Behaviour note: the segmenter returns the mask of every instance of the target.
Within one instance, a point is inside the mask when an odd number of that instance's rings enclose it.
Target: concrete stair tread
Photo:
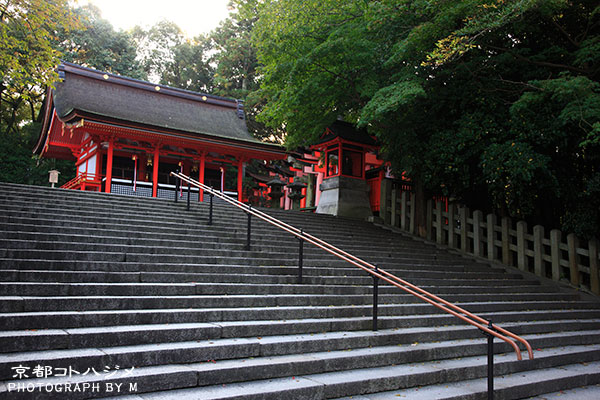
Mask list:
[[[205,313],[210,314],[214,317],[220,314],[237,313],[235,314],[251,313],[255,311],[267,311],[290,312],[296,310],[324,311],[338,309],[363,309],[367,312],[364,317],[370,317],[369,311],[373,308],[366,305],[341,307],[319,306],[306,306],[248,307],[210,308],[175,308],[153,309],[132,309],[98,310],[62,311],[40,311],[28,312],[0,313],[0,318],[10,318],[44,316],[50,316],[54,317],[74,315],[78,316],[87,315],[113,315],[136,314],[171,313],[175,314],[182,313]],[[594,309],[560,310],[555,310],[549,318],[545,310],[506,311],[490,313],[482,312],[477,314],[483,317],[492,317],[496,321],[502,321],[509,317],[514,318],[518,321],[530,321],[554,319],[572,319],[576,315],[595,319],[600,318],[600,310]],[[444,313],[436,313],[434,314],[404,315],[380,315],[381,319],[407,320],[440,320],[443,324],[451,315]],[[383,309],[394,305],[380,305]],[[319,319],[323,318],[332,318],[321,314]],[[456,319],[454,323],[461,324],[460,320]],[[250,318],[243,323],[250,323]],[[268,318],[264,320],[272,320]]]
[[[600,390],[597,385],[600,380],[600,362],[596,362],[572,364],[554,368],[526,371],[495,378],[494,383],[495,398],[505,399],[537,396],[533,399],[550,399],[554,398],[546,392],[558,386],[573,388],[582,385],[594,385],[589,392],[584,388],[573,390],[573,394],[600,393]],[[334,400],[395,400],[403,398],[414,400],[449,399],[460,399],[487,398],[487,378],[483,379],[474,379],[455,383],[441,384],[366,395],[338,398]],[[569,398],[581,400],[592,399],[596,397],[563,397],[562,391],[556,394],[560,399]],[[528,388],[531,382],[535,382],[535,389]]]
[[[373,391],[396,398],[397,391],[449,385],[484,381],[486,339],[478,330],[390,285],[380,285],[379,332],[371,331],[372,279],[360,270],[309,245],[305,246],[304,284],[296,284],[297,243],[293,235],[284,234],[253,217],[252,250],[245,251],[246,214],[216,201],[213,226],[207,225],[208,203],[194,203],[188,212],[185,203],[0,183],[0,290],[0,377],[11,378],[10,366],[42,364],[71,365],[76,369],[121,365],[112,378],[123,384],[137,384],[139,389],[131,398],[272,399],[313,399],[369,396]],[[496,342],[497,373],[507,379],[513,375],[532,382],[515,381],[516,391],[498,391],[507,398],[537,396],[542,385],[547,393],[574,386],[590,386],[598,374],[582,373],[559,377],[556,384],[545,377],[529,378],[531,372],[567,369],[580,361],[597,368],[600,360],[600,301],[549,281],[542,282],[516,269],[466,257],[404,233],[392,233],[366,222],[328,216],[276,210],[264,210],[286,222],[310,232],[448,300],[528,339],[534,348],[536,360],[518,362],[509,344]],[[116,392],[70,393],[63,397],[71,399],[108,396]],[[103,376],[75,376],[71,382],[104,383]],[[5,391],[12,382],[0,382],[0,398],[30,398]],[[35,393],[34,398],[61,398],[58,394]],[[53,378],[58,384],[69,379]]]
[[[61,349],[26,352],[6,353],[0,354],[0,365],[24,364],[34,362],[78,359],[95,357],[136,355],[143,358],[155,353],[176,351],[189,353],[194,351],[214,355],[207,359],[224,360],[237,357],[229,349],[244,346],[250,357],[281,355],[305,354],[364,348],[392,347],[403,350],[414,347],[422,348],[449,348],[448,343],[457,344],[459,350],[467,346],[485,346],[485,338],[478,332],[473,336],[464,335],[454,340],[445,340],[443,345],[439,345],[439,341],[432,342],[415,340],[421,335],[454,330],[462,335],[465,331],[455,327],[453,329],[439,328],[434,331],[421,329],[378,332],[360,331],[347,331],[259,337],[215,338],[187,341],[91,348]],[[562,337],[569,337],[574,341],[576,336],[582,338],[599,337],[600,331],[580,331],[578,332],[561,332],[523,335],[524,338],[535,345],[539,341]],[[513,357],[512,348],[497,339],[496,345],[502,345]],[[222,357],[214,356],[215,349],[225,350]],[[585,344],[588,350],[594,349],[600,345]],[[547,348],[534,350],[534,354],[545,353]],[[195,355],[203,361],[204,357]],[[527,358],[525,351],[522,357]],[[363,350],[368,351],[377,352],[377,350]],[[573,346],[581,345],[574,342]]]
[[[525,400],[571,400],[596,399],[600,399],[600,383],[591,383],[591,385],[578,387],[571,389],[566,389],[551,393],[547,393],[539,395],[534,397],[530,397]]]
[[[137,399],[173,399],[186,398],[209,399],[280,399],[282,395],[287,399],[323,399],[346,395],[343,399],[381,400],[402,398],[426,400],[448,398],[462,398],[457,396],[486,392],[486,379],[473,379],[458,383],[437,384],[423,387],[424,383],[439,380],[444,376],[466,374],[471,375],[485,375],[486,356],[479,356],[453,360],[382,367],[277,378],[258,381],[217,385],[144,394],[139,394]],[[582,373],[590,373],[600,377],[600,362],[594,361],[584,365],[578,364],[533,371],[527,370],[503,376],[497,376],[495,382],[498,391],[520,389],[522,382],[534,380],[540,382],[539,387],[555,379],[568,379]],[[540,359],[558,358],[563,350],[554,351],[550,350]],[[401,389],[372,395],[367,393],[391,386]],[[517,363],[502,358],[495,363],[510,368],[511,364],[518,367]],[[589,349],[579,348],[573,352],[584,354]]]
[[[322,399],[341,394],[354,395],[372,391],[376,386],[404,388],[419,385],[421,380],[438,382],[444,376],[454,380],[463,373],[472,378],[484,374],[486,359],[485,354],[457,359],[448,359],[420,362],[410,361],[418,359],[417,352],[437,349],[447,349],[452,346],[461,347],[461,340],[449,343],[420,343],[403,349],[392,346],[341,351],[253,358],[223,361],[210,359],[197,363],[162,366],[163,377],[185,371],[193,372],[197,379],[195,386],[205,386],[193,389],[166,393],[161,395],[198,396],[204,400],[203,392],[210,393],[214,391],[225,393],[231,392],[219,388],[237,388],[236,380],[253,376],[253,370],[267,369],[267,373],[272,379],[259,381],[262,385],[250,385],[261,391],[270,386],[270,381],[290,381],[305,379],[319,384],[324,390]],[[571,346],[567,348],[550,348],[536,354],[536,360],[519,363],[515,362],[513,353],[496,354],[495,364],[502,374],[516,373],[521,374],[538,364],[560,366],[561,357],[585,359],[591,369],[600,357],[600,346]],[[379,356],[390,356],[390,352],[395,352],[407,359],[406,363],[352,369],[352,363],[348,360],[370,357],[374,360]],[[139,379],[148,374],[153,375],[157,367],[147,366],[134,366],[135,374],[127,372],[133,368],[124,366],[112,376],[114,381],[124,378]],[[92,375],[87,378],[81,375],[75,378],[75,382],[92,382],[98,379]],[[241,368],[248,368],[248,376],[231,374],[225,371],[239,371]],[[93,356],[94,352],[79,352],[80,357]],[[322,371],[316,374],[305,371]],[[49,365],[50,360],[44,360],[45,365]],[[495,380],[506,379],[509,375]],[[600,374],[600,370],[595,370],[596,374]],[[11,381],[3,382],[7,386]],[[238,385],[248,387],[243,383]]]

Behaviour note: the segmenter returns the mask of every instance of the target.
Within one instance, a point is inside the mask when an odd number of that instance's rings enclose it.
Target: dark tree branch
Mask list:
[[[517,53],[513,52],[510,49],[489,45],[487,47],[494,50],[505,52],[517,59],[533,65],[543,66],[551,68],[556,68],[569,70],[575,72],[586,75],[590,75],[592,71],[585,69],[580,68],[565,64],[558,64],[549,62],[541,61],[534,61],[527,57],[521,55]]]
[[[576,42],[571,36],[564,28],[564,27],[559,24],[552,18],[551,20],[553,25],[564,35],[571,44],[577,48],[580,48],[580,43]]]

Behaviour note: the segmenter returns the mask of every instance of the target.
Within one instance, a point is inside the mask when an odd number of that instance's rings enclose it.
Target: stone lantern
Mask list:
[[[324,158],[324,177],[323,182],[320,186],[321,194],[316,212],[360,219],[364,219],[372,215],[371,207],[369,199],[369,187],[366,180],[365,169],[365,158],[367,152],[378,148],[378,144],[366,131],[355,129],[351,124],[341,121],[336,121],[326,129],[319,142],[310,147],[320,152]]]
[[[291,190],[288,196],[292,201],[292,209],[296,210],[300,210],[300,201],[305,195],[301,191],[308,186],[300,182],[295,182],[286,186]]]
[[[268,195],[271,199],[271,204],[272,208],[279,208],[280,199],[283,195],[282,187],[286,185],[285,182],[281,181],[277,175],[274,179],[270,180],[267,184],[271,189]]]

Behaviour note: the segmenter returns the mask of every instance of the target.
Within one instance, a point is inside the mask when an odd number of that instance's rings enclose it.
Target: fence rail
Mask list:
[[[521,270],[558,281],[562,279],[568,280],[572,285],[590,290],[594,293],[600,295],[599,257],[598,240],[580,241],[575,234],[564,235],[561,231],[556,229],[548,231],[538,224],[530,228],[525,221],[515,221],[507,217],[499,218],[492,214],[484,215],[480,210],[472,211],[465,207],[438,201],[428,200],[427,207],[426,230],[428,239],[449,247],[459,249],[465,253],[501,262],[506,265],[517,267]],[[382,183],[380,216],[386,225],[394,226],[415,235],[415,218],[414,193],[394,187],[389,183]]]

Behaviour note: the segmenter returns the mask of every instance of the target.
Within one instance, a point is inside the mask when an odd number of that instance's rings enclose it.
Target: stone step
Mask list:
[[[269,274],[263,271],[256,273],[246,273],[239,271],[229,274],[214,272],[209,273],[155,272],[114,272],[92,271],[74,271],[16,270],[0,269],[0,282],[43,282],[84,283],[88,282],[101,283],[164,283],[171,282],[175,283],[190,282],[243,283],[295,284],[298,280],[297,271],[289,267],[287,273]],[[421,271],[413,271],[402,274],[404,279],[409,279],[412,283],[420,285],[430,285],[438,279],[442,279],[445,285],[455,286],[479,284],[492,285],[515,285],[525,281],[519,274],[495,274],[483,273],[477,274],[459,273],[437,273],[425,274]],[[365,273],[360,276],[328,275],[324,274],[315,275],[303,275],[303,284],[340,285],[372,285],[372,278]],[[382,281],[381,286],[388,285]],[[426,280],[421,276],[427,276]]]
[[[122,253],[165,254],[183,256],[203,255],[214,256],[224,252],[235,257],[240,255],[249,256],[256,256],[267,255],[273,257],[286,258],[293,254],[297,258],[298,246],[277,246],[252,243],[249,251],[245,249],[245,241],[236,245],[231,245],[215,242],[198,243],[187,246],[183,243],[175,242],[171,245],[167,243],[160,245],[142,241],[133,244],[125,243],[69,242],[41,241],[33,241],[14,239],[0,239],[0,245],[4,250],[0,252],[0,256],[7,258],[20,258],[22,253],[46,251],[67,253],[80,252],[95,253],[93,252]],[[420,256],[422,255],[396,253],[382,254],[376,251],[355,251],[354,254],[374,262],[410,262],[418,260],[441,264],[448,260],[453,261],[453,257]],[[320,249],[312,246],[305,246],[308,250],[303,253],[305,259],[321,259],[338,260],[339,258]]]
[[[14,195],[0,191],[0,204],[7,206],[28,207],[39,204],[51,207],[58,204],[63,207],[74,206],[84,209],[94,209],[108,204],[129,210],[141,212],[159,212],[168,208],[181,211],[187,207],[182,203],[177,203],[163,199],[135,198],[111,194],[95,193],[87,193],[83,194],[66,191],[55,192],[41,191],[36,191],[33,198],[22,195]],[[269,213],[278,218],[307,222],[327,223],[334,220],[341,225],[355,225],[362,222],[354,219],[324,215],[317,215],[313,213],[286,211],[274,209],[260,209],[263,211]],[[233,211],[243,216],[243,212],[223,203],[215,203],[214,208],[215,215],[225,214],[230,216]],[[208,202],[203,203],[191,202],[191,211],[184,211],[188,214],[193,212],[200,213],[208,213]]]
[[[538,370],[521,371],[503,376],[496,376],[494,383],[494,399],[519,399],[528,398],[532,400],[549,400],[553,399],[568,400],[591,400],[600,398],[600,362],[596,361],[589,362],[585,356],[581,361],[575,359],[572,364],[556,366],[550,365]],[[400,398],[419,400],[439,399],[444,400],[459,400],[482,399],[487,398],[488,388],[487,377],[456,382],[414,387],[408,389],[339,398],[334,400],[396,400]],[[131,396],[131,398],[150,399],[152,394],[148,396]],[[161,399],[168,399],[173,392],[165,394]],[[548,393],[557,390],[555,393]]]
[[[156,379],[159,368],[145,367],[124,369],[117,371],[104,370],[98,377],[90,374],[75,376],[69,380],[74,383],[106,383],[110,372],[110,382],[124,384],[125,390],[120,395],[128,394],[129,384],[136,384],[134,396],[123,398],[148,399],[174,399],[187,398],[210,399],[231,399],[235,398],[254,399],[319,399],[366,394],[382,390],[400,390],[421,391],[420,387],[469,379],[470,384],[482,380],[486,373],[485,357],[480,355],[465,357],[460,360],[452,359],[406,364],[366,367],[348,370],[348,361],[356,354],[363,364],[371,360],[381,361],[378,357],[369,357],[377,354],[377,349],[358,349],[350,352],[316,353],[287,358],[275,357],[248,360],[249,367],[243,366],[244,375],[234,361],[216,362],[209,358],[205,362],[161,367],[161,379]],[[544,368],[544,372],[556,370],[562,371],[551,376],[556,379],[558,374],[562,378],[575,376],[571,368],[574,362],[582,360],[595,371],[589,379],[577,381],[592,383],[600,373],[598,368],[600,355],[599,347],[570,346],[566,349],[551,348],[540,354],[536,360],[518,362],[501,355],[497,356],[496,367],[497,373],[508,376],[495,379],[503,382],[513,374],[530,377],[528,385],[520,384],[518,389],[510,387],[512,394],[535,393],[532,389],[524,390],[524,386],[543,386],[539,381],[549,382],[541,375],[531,371],[534,367]],[[18,383],[35,385],[39,383],[59,384],[67,380],[59,378],[9,381],[5,383],[5,392],[9,399],[26,398],[26,394],[8,392],[9,386],[14,392]],[[437,346],[428,344],[390,354],[386,358],[415,359],[435,352]],[[108,394],[104,389],[96,393],[80,393],[68,398],[99,397]],[[257,380],[240,383],[223,383],[227,378]],[[260,379],[265,375],[275,375],[279,378]],[[144,391],[170,390],[168,392],[144,393]],[[210,382],[211,377],[216,377],[218,383]],[[257,375],[253,370],[266,372]],[[581,368],[577,368],[577,373],[581,374]],[[441,398],[437,397],[418,397],[423,398]]]
[[[102,310],[132,308],[195,308],[200,306],[213,307],[243,307],[315,305],[326,306],[372,304],[373,299],[371,294],[341,296],[322,294],[285,294],[275,295],[271,294],[267,296],[251,295],[204,295],[170,296],[72,296],[54,297],[10,296],[0,297],[0,312],[67,311],[71,309],[84,310]],[[578,295],[570,293],[515,293],[510,295],[510,303],[505,294],[448,294],[443,296],[445,300],[455,303],[466,303],[477,304],[481,302],[485,303],[502,302],[513,304],[525,303],[538,304],[558,302],[571,308],[581,308],[582,304],[586,304],[589,309],[598,307],[597,303],[589,301],[580,300]],[[404,293],[386,294],[378,294],[379,304],[418,304],[422,301],[409,294]]]
[[[551,393],[545,393],[528,398],[525,400],[552,400],[560,398],[560,400],[571,400],[594,399],[600,399],[600,382],[594,383],[594,378],[590,378],[587,386],[583,386],[567,389],[562,385],[563,390]],[[580,382],[582,380],[576,379]],[[589,364],[584,366],[588,366]]]
[[[46,366],[110,372],[116,383],[138,385],[133,398],[223,398],[252,399],[337,398],[345,396],[389,396],[443,386],[462,381],[467,385],[484,380],[486,339],[478,330],[395,287],[382,284],[379,290],[379,331],[372,332],[372,279],[363,271],[306,243],[302,284],[297,284],[298,240],[253,217],[251,250],[245,250],[246,214],[219,202],[214,205],[214,225],[207,226],[208,204],[193,203],[188,212],[185,203],[96,193],[0,184],[0,337],[0,391],[0,398],[87,398],[130,393],[103,390],[95,393],[8,393],[8,384],[61,383],[107,383],[106,376],[89,374],[69,378],[13,379],[14,367]],[[600,359],[600,301],[510,268],[462,257],[433,244],[392,233],[365,222],[309,213],[266,210],[269,214],[310,232],[448,300],[530,340],[537,357],[532,361],[517,362],[510,346],[496,342],[497,380],[520,377],[505,393],[534,397],[546,378],[524,377],[538,369],[565,371],[578,361],[594,366]],[[591,382],[595,375],[581,371],[573,382]],[[573,384],[563,376],[560,389]]]
[[[183,226],[179,224],[173,224],[157,226],[137,222],[133,224],[126,224],[121,220],[115,223],[101,222],[91,224],[79,221],[42,221],[45,225],[36,226],[36,231],[42,233],[71,232],[77,234],[84,232],[94,235],[99,236],[117,232],[117,236],[144,239],[144,232],[151,231],[154,236],[168,235],[176,240],[183,237],[188,239],[206,238],[210,240],[246,244],[246,227],[240,229],[224,226],[219,231],[215,231],[213,227],[207,228],[211,232],[205,232],[203,227]],[[419,246],[405,245],[402,241],[392,245],[384,245],[377,239],[374,249],[387,257],[397,251],[409,254],[413,253],[428,259],[464,260],[460,257],[435,250],[426,250]],[[252,242],[259,245],[263,243],[271,243],[275,242],[290,244],[297,250],[298,243],[292,235],[283,234],[273,229],[269,229],[262,232],[253,231]],[[332,239],[326,235],[319,234],[319,237],[339,247],[353,249],[354,244],[359,243],[359,248],[366,247],[362,244],[378,238],[368,237],[357,237],[343,236],[343,239]],[[14,218],[7,222],[2,220],[7,218],[0,216],[0,225],[4,226],[3,230],[23,231],[26,227],[31,226],[36,222],[36,218]],[[307,243],[305,247],[309,248],[313,246]]]
[[[300,358],[310,354],[309,360],[330,358],[334,370],[342,370],[377,367],[383,365],[391,369],[396,364],[435,361],[486,354],[487,344],[485,338],[468,336],[450,343],[440,343],[448,340],[437,340],[433,343],[425,339],[411,342],[402,341],[398,335],[383,336],[367,335],[363,332],[342,332],[330,334],[275,336],[248,338],[201,340],[146,345],[122,346],[65,350],[53,350],[31,353],[12,353],[0,354],[0,379],[9,380],[13,375],[13,366],[18,365],[32,368],[36,365],[68,365],[78,371],[93,368],[98,371],[107,365],[118,365],[124,368],[132,366],[136,368],[159,365],[201,363],[210,360],[220,365],[223,360],[244,359],[249,367],[245,372],[252,374],[252,358],[291,356],[295,355]],[[547,348],[550,343],[558,343],[562,346],[586,346],[582,351],[593,355],[593,359],[600,359],[600,346],[592,344],[598,337],[598,333],[582,331],[577,333],[566,332],[524,336],[533,346]],[[307,371],[300,365],[291,361],[294,375],[328,372],[321,369],[324,363],[310,363],[315,365]],[[283,368],[280,364],[266,373],[258,368],[253,379],[282,377]],[[505,353],[511,360],[516,358],[511,346],[499,341],[495,346],[496,353]],[[241,377],[226,373],[220,378],[220,383],[229,383],[239,381]],[[199,385],[207,385],[215,375],[209,375]],[[547,350],[535,352],[537,356],[547,356]],[[340,360],[334,360],[330,352],[334,353]]]
[[[247,243],[246,235],[223,235],[205,234],[194,239],[188,236],[180,235],[176,238],[160,236],[154,237],[130,237],[125,231],[119,236],[97,235],[90,232],[86,234],[59,234],[51,232],[40,233],[0,231],[0,243],[3,247],[28,249],[33,248],[41,249],[64,248],[68,249],[77,248],[91,248],[103,246],[110,247],[125,246],[164,247],[177,247],[187,249],[222,249],[245,250]],[[382,257],[388,259],[395,259],[397,254],[417,260],[429,260],[439,262],[454,262],[462,260],[451,254],[437,253],[432,253],[424,249],[391,248],[387,246],[370,246],[366,244],[338,244],[337,247],[350,252],[356,256],[364,258]],[[265,236],[253,235],[251,239],[251,248],[256,251],[297,251],[298,241],[274,241]],[[327,254],[326,252],[312,245],[307,243],[304,249],[305,254]]]
[[[225,243],[239,243],[241,238],[245,241],[247,232],[245,227],[224,228],[212,226],[182,227],[175,229],[163,228],[159,226],[152,226],[152,229],[148,229],[148,225],[137,225],[115,224],[106,229],[90,226],[70,227],[65,220],[65,226],[53,225],[49,220],[45,224],[5,223],[0,231],[0,237],[10,239],[35,240],[39,239],[59,241],[67,241],[71,238],[76,239],[81,237],[100,238],[107,240],[114,237],[116,240],[131,239],[178,241],[196,242],[207,238]],[[354,239],[341,236],[331,241],[337,246],[352,246],[352,249],[380,249],[387,251],[403,251],[408,252],[445,255],[460,258],[455,255],[451,255],[437,249],[423,246],[416,242],[399,240],[394,240],[389,242],[379,241],[370,245],[358,242]],[[290,235],[285,237],[274,231],[267,231],[257,235],[253,235],[253,241],[260,243],[268,243],[277,238],[283,243],[297,243],[296,239]]]
[[[324,306],[275,306],[277,307],[213,308],[137,309],[66,311],[52,311],[0,313],[0,325],[5,330],[17,330],[46,328],[53,329],[102,326],[168,323],[183,323],[260,320],[265,321],[297,319],[342,318],[348,319],[344,323],[356,323],[351,330],[366,329],[371,326],[371,308],[367,306],[332,307]],[[425,311],[418,315],[392,314],[395,309],[401,310],[402,306],[382,305],[379,309],[379,325],[382,329],[415,326],[440,326],[461,323],[457,318],[445,313],[429,314]],[[600,318],[600,309],[581,309],[568,310],[547,310],[505,311],[489,313],[485,312],[479,314],[489,316],[495,323],[532,320],[536,321],[580,318],[586,320]],[[348,329],[336,324],[332,329]]]
[[[333,323],[339,323],[339,319],[322,318],[316,319],[265,321],[236,321],[132,325],[106,326],[79,328],[21,330],[0,332],[0,352],[12,352],[56,349],[69,349],[146,344],[197,340],[289,334],[318,334],[329,331]],[[502,325],[517,334],[536,334],[557,332],[556,320],[530,322],[523,324],[516,322],[507,322]],[[560,331],[595,330],[600,329],[600,319],[560,320]],[[444,336],[440,333],[436,338],[462,338],[475,337],[471,326],[444,326]],[[408,340],[423,340],[415,338],[417,333],[422,337],[432,335],[430,327],[401,328],[402,335],[410,335]],[[364,321],[358,321],[354,325],[348,324],[350,328],[354,327],[358,329],[364,325]],[[397,329],[395,334],[400,334]],[[344,321],[350,322],[349,318]]]
[[[231,295],[253,294],[262,295],[289,294],[309,294],[352,295],[369,294],[373,292],[371,286],[342,285],[328,286],[304,284],[290,284],[286,285],[270,284],[228,283],[95,283],[59,283],[49,282],[45,283],[33,282],[0,282],[0,296],[139,296],[143,295],[158,296],[189,295],[216,295],[220,294]],[[508,286],[468,285],[458,287],[454,286],[424,286],[421,288],[442,297],[446,294],[468,294],[491,293],[499,294],[530,293],[548,293],[548,288],[535,283],[531,285]],[[381,286],[378,292],[383,295],[403,293],[400,289],[390,286]]]
[[[147,260],[143,262],[117,262],[90,260],[55,260],[28,258],[17,259],[11,258],[0,258],[0,263],[7,268],[21,270],[45,270],[49,271],[58,270],[84,271],[123,272],[187,272],[194,273],[200,271],[212,272],[221,271],[235,273],[243,272],[247,273],[296,274],[298,269],[297,262],[280,261],[279,265],[245,265],[233,263],[229,264],[209,263],[188,263],[154,262]],[[471,272],[475,274],[496,273],[505,270],[501,268],[492,268],[479,264],[434,264],[418,262],[398,263],[386,265],[385,270],[402,277],[404,273],[421,273],[426,274]],[[308,275],[323,274],[352,276],[357,275],[365,275],[364,271],[347,263],[330,266],[304,265],[303,270]],[[515,269],[510,272],[519,274]]]

